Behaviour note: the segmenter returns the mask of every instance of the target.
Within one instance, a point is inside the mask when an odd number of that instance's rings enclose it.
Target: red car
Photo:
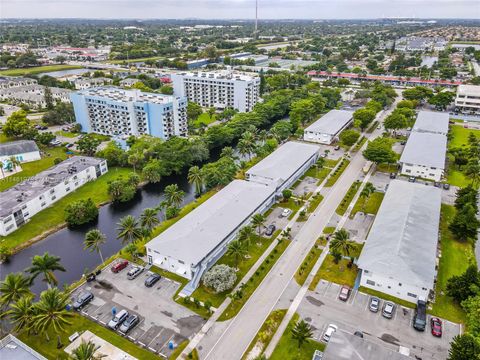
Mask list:
[[[440,337],[442,336],[442,321],[438,318],[432,317],[430,322],[431,328],[431,332],[433,336]]]
[[[348,286],[342,286],[342,287],[339,294],[339,299],[343,301],[347,301],[349,297],[351,290]]]
[[[117,273],[127,267],[129,263],[127,260],[120,260],[120,261],[113,265],[112,264],[111,270],[112,272]]]

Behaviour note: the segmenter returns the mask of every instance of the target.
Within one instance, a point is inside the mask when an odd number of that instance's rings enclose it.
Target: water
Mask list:
[[[106,235],[107,241],[101,248],[102,254],[105,259],[116,253],[124,246],[121,241],[117,239],[117,224],[121,218],[127,215],[139,216],[144,209],[157,206],[163,199],[163,190],[166,185],[176,183],[185,192],[184,205],[194,200],[194,187],[187,183],[185,176],[177,176],[164,179],[161,183],[148,185],[138,192],[135,198],[128,203],[119,205],[109,204],[102,207],[99,211],[98,221],[94,224],[75,229],[65,228],[47,237],[43,240],[25,249],[10,258],[10,262],[0,265],[0,278],[3,279],[9,272],[21,272],[30,265],[34,255],[42,255],[46,252],[60,257],[62,265],[66,268],[66,272],[55,271],[55,274],[59,282],[59,287],[79,280],[86,269],[93,269],[102,262],[97,252],[91,252],[83,249],[83,243],[86,232],[96,227]],[[40,274],[31,288],[34,293],[38,294],[47,288]]]
[[[56,71],[43,73],[38,74],[38,76],[40,76],[47,75],[52,77],[59,78],[70,75],[79,75],[83,74],[87,72],[94,71],[94,70],[89,69],[82,68],[78,69],[72,69]]]

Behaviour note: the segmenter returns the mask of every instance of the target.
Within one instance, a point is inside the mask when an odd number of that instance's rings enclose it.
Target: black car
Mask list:
[[[396,173],[390,173],[390,179],[395,179],[396,177]]]
[[[139,317],[136,315],[132,314],[123,322],[119,329],[119,331],[125,334],[127,333],[139,323]]]
[[[76,310],[79,310],[89,303],[89,302],[93,300],[94,296],[91,292],[87,291],[85,291],[80,294],[74,302],[73,304],[73,308]]]
[[[265,235],[270,236],[273,234],[276,229],[276,226],[272,224],[268,226],[265,232]]]
[[[152,273],[154,274],[149,275],[145,281],[144,283],[146,287],[151,287],[157,282],[160,280],[161,276],[158,274]]]
[[[443,186],[443,187],[445,190],[449,190],[450,189],[450,185],[448,183],[444,183]]]

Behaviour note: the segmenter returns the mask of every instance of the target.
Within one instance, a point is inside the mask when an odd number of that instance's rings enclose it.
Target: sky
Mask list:
[[[188,18],[211,19],[250,19],[254,17],[255,11],[255,0],[0,0],[0,18],[94,18],[117,19],[124,18],[147,19],[181,19]],[[259,0],[259,18],[270,19],[364,19],[390,17],[442,18],[457,18],[480,19],[480,0]]]

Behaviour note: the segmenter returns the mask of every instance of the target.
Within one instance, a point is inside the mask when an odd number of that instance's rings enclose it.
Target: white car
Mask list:
[[[281,216],[284,217],[288,217],[292,212],[292,210],[287,208],[286,208],[282,211]]]
[[[323,340],[328,343],[331,337],[338,329],[338,327],[337,326],[333,324],[329,324],[323,336]]]
[[[114,316],[114,318],[112,318],[108,324],[108,327],[115,330],[128,318],[129,314],[127,310],[123,309]]]

